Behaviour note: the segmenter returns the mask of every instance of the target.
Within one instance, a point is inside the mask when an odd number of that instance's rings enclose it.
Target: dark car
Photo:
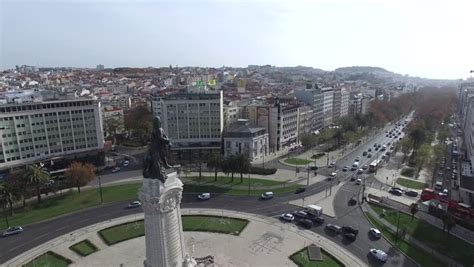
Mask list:
[[[405,195],[412,197],[417,197],[418,195],[419,194],[415,191],[409,190],[411,191],[407,191],[406,190]]]
[[[306,188],[302,187],[300,188],[298,188],[295,192],[295,194],[297,194],[305,192]]]
[[[367,151],[364,151],[362,155],[365,156],[367,155]]]
[[[317,170],[318,170],[318,167],[316,166],[312,166],[311,165],[310,170],[314,170],[312,171]]]
[[[368,152],[371,152],[373,150],[370,148],[369,147]]]
[[[301,220],[297,223],[301,226],[307,229],[309,229],[313,227],[313,221],[308,219],[304,219],[302,220]]]
[[[352,233],[344,233],[344,235],[343,235],[345,239],[352,241],[355,241],[356,239],[356,235]]]
[[[400,190],[394,189],[390,189],[388,192],[394,195],[401,196],[403,194]]]
[[[348,226],[343,226],[341,230],[342,230],[342,232],[346,234],[347,233],[352,233],[350,234],[358,235],[359,231],[356,229],[352,227]]]
[[[317,216],[313,217],[310,219],[314,222],[312,223],[318,224],[320,225],[324,223],[325,220],[324,217],[315,217]]]

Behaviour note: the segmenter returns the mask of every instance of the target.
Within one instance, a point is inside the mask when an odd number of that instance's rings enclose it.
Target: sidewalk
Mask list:
[[[409,243],[421,249],[435,257],[442,262],[443,262],[448,266],[463,266],[459,263],[443,254],[442,254],[414,238],[407,234],[403,239]],[[362,206],[362,211],[367,212],[377,219],[381,224],[390,229],[393,233],[397,233],[397,228],[393,225],[388,222],[383,218],[380,217],[374,210],[370,208],[366,202]]]
[[[246,219],[250,222],[239,236],[202,232],[184,232],[185,242],[188,252],[195,257],[210,255],[214,256],[217,264],[228,266],[296,266],[288,257],[297,251],[309,245],[314,244],[329,252],[333,256],[339,260],[346,266],[366,266],[363,262],[346,249],[326,238],[311,231],[304,230],[291,223],[283,223],[277,219],[246,213],[231,211],[211,209],[182,209],[182,215],[206,215],[223,216]],[[6,266],[20,266],[29,262],[38,256],[50,250],[73,260],[72,266],[141,266],[145,257],[145,241],[143,236],[110,246],[106,245],[97,234],[99,230],[116,225],[143,219],[144,213],[140,214],[127,216],[89,226],[56,238],[18,256],[5,263]],[[69,250],[68,247],[87,238],[96,245],[100,250],[86,257],[82,257]]]

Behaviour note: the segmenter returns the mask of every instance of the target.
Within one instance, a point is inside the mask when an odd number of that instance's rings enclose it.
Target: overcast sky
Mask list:
[[[250,64],[285,66],[305,65],[330,70],[345,66],[379,66],[398,73],[431,78],[466,78],[474,67],[474,1],[401,0],[397,1],[384,0],[346,1],[338,0],[294,1],[198,1],[104,0],[100,1],[78,0],[0,0],[1,18],[0,61],[2,70],[17,65],[94,67],[101,63],[108,67],[128,66],[137,67],[178,65],[179,66],[246,66]]]

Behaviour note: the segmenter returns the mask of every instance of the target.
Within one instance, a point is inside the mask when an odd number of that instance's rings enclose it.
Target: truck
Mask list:
[[[311,214],[318,217],[323,215],[323,208],[319,206],[310,204],[311,205],[307,205],[306,209],[305,209],[307,213]]]

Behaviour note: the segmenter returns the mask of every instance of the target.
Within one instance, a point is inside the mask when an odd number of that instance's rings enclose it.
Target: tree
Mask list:
[[[424,141],[426,137],[426,135],[425,130],[421,127],[423,126],[415,126],[415,128],[411,129],[409,133],[408,134],[411,139],[412,139],[413,143],[413,156],[416,154],[417,150],[419,147]]]
[[[443,230],[446,230],[447,232],[447,238],[449,238],[450,231],[456,226],[456,221],[455,221],[453,216],[449,213],[447,213],[442,217],[443,225]]]
[[[32,165],[28,165],[25,174],[27,178],[28,176],[28,183],[34,185],[36,189],[37,199],[38,203],[41,203],[41,195],[40,188],[43,184],[48,182],[50,179],[50,175],[43,169],[39,166],[34,164]]]
[[[415,158],[418,168],[419,169],[421,169],[426,160],[430,157],[431,151],[431,146],[427,144],[422,144],[424,145],[421,145]]]
[[[410,206],[410,212],[412,216],[411,217],[412,222],[414,218],[414,216],[418,211],[418,204],[416,203],[412,203]]]
[[[300,139],[302,144],[305,149],[308,149],[312,147],[317,145],[318,140],[317,136],[312,134],[306,133],[302,135]]]
[[[125,127],[129,132],[129,137],[131,132],[144,146],[149,139],[150,135],[153,125],[153,116],[151,112],[147,108],[143,106],[139,106],[134,108],[127,113],[125,117]]]
[[[408,138],[403,138],[400,143],[401,151],[403,153],[404,157],[402,161],[404,161],[407,156],[410,152],[412,148],[413,144],[412,140]]]
[[[234,180],[234,174],[236,170],[235,165],[235,158],[237,158],[233,155],[230,156],[223,160],[222,169],[222,170],[227,176],[230,172],[231,174],[231,182],[235,181]]]
[[[7,209],[11,210],[10,211],[10,216],[14,215],[13,214],[13,208],[14,196],[12,192],[7,183],[3,182],[4,183],[0,183],[0,206],[4,209],[5,215],[5,219],[7,223],[7,228],[8,226],[8,218]]]
[[[121,125],[121,121],[116,117],[112,117],[108,116],[104,121],[104,129],[106,133],[107,136],[112,136],[112,143],[114,144],[116,143],[116,139],[117,131],[122,128]]]
[[[236,172],[238,172],[240,173],[241,183],[243,183],[243,173],[247,173],[249,170],[251,165],[249,160],[248,157],[242,154],[238,154],[235,158],[234,156],[234,164]]]
[[[65,176],[68,181],[73,185],[77,187],[79,194],[81,193],[80,188],[80,187],[85,185],[91,181],[95,179],[95,170],[96,170],[95,166],[89,163],[74,162],[69,165],[69,166],[65,173]]]
[[[215,181],[217,181],[217,174],[220,167],[221,169],[222,161],[223,163],[222,155],[219,153],[211,153],[211,154],[207,162],[208,169],[209,168],[214,170],[215,177]]]
[[[8,183],[10,183],[13,190],[13,195],[15,195],[16,199],[22,199],[22,203],[24,208],[26,205],[26,199],[28,196],[28,175],[27,171],[25,169],[21,170],[11,170],[9,173],[8,179]]]

